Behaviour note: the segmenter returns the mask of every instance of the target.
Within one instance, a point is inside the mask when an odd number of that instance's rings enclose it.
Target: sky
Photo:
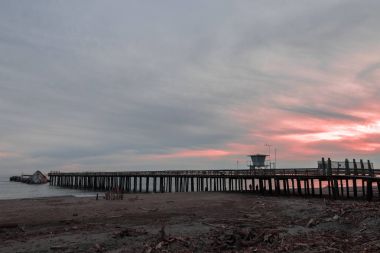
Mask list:
[[[277,149],[277,167],[316,167],[316,162],[323,156],[338,160],[346,158],[369,159],[376,164],[380,164],[380,1],[338,1],[334,0],[274,1],[269,0],[245,1],[170,1],[103,1],[97,0],[25,1],[3,0],[0,4],[0,174],[15,174],[29,172],[39,169],[46,172],[53,170],[75,171],[108,170],[217,169],[246,168],[249,154],[270,153],[267,144],[271,145],[271,160]]]

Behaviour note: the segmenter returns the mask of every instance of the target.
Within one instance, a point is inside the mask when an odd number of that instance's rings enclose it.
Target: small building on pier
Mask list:
[[[269,155],[260,154],[256,154],[254,155],[249,155],[252,161],[252,164],[249,165],[250,169],[265,168],[268,166],[266,165],[265,164],[266,157]]]

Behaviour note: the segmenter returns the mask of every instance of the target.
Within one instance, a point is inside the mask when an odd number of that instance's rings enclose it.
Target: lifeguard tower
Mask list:
[[[252,161],[252,164],[249,165],[250,169],[256,169],[260,168],[260,169],[268,167],[265,164],[266,157],[269,155],[260,154],[256,154],[254,155],[249,155]]]

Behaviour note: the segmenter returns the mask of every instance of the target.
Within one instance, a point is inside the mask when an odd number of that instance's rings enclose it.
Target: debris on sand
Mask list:
[[[134,237],[144,235],[148,233],[145,229],[141,228],[127,228],[115,233],[114,233],[113,237],[116,238],[130,237]]]
[[[151,209],[147,208],[139,207],[139,209],[147,212],[155,212],[159,210],[160,209],[156,208]]]
[[[105,197],[104,195],[105,200],[123,200],[124,198],[124,194],[122,189],[120,188],[113,188],[113,189],[107,192],[105,192]],[[98,197],[97,198],[98,200]]]
[[[308,228],[312,227],[316,225],[316,222],[314,218],[310,219],[306,226]]]
[[[145,247],[143,250],[144,253],[159,252],[177,252],[180,248],[181,252],[189,252],[183,249],[187,249],[191,246],[189,238],[185,238],[180,236],[176,236],[168,235],[165,230],[165,225],[163,225],[159,231],[158,234],[157,240],[152,243],[145,245]],[[188,251],[191,252],[193,251]]]
[[[53,245],[49,247],[51,248],[49,249],[54,250],[61,251],[66,249],[69,247],[65,245]]]

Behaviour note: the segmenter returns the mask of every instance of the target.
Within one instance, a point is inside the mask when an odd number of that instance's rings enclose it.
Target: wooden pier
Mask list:
[[[288,169],[261,169],[239,170],[184,170],[117,172],[79,172],[75,173],[49,172],[50,182],[52,186],[99,191],[107,191],[118,189],[126,193],[134,193],[151,192],[155,193],[174,192],[202,192],[206,191],[225,192],[249,192],[267,195],[282,195],[286,196],[293,195],[308,197],[349,198],[372,200],[380,200],[380,171],[374,169],[368,160],[366,167],[362,159],[358,167],[354,159],[354,170],[346,159],[346,168],[333,168],[330,158],[326,162],[322,159],[322,168]]]

